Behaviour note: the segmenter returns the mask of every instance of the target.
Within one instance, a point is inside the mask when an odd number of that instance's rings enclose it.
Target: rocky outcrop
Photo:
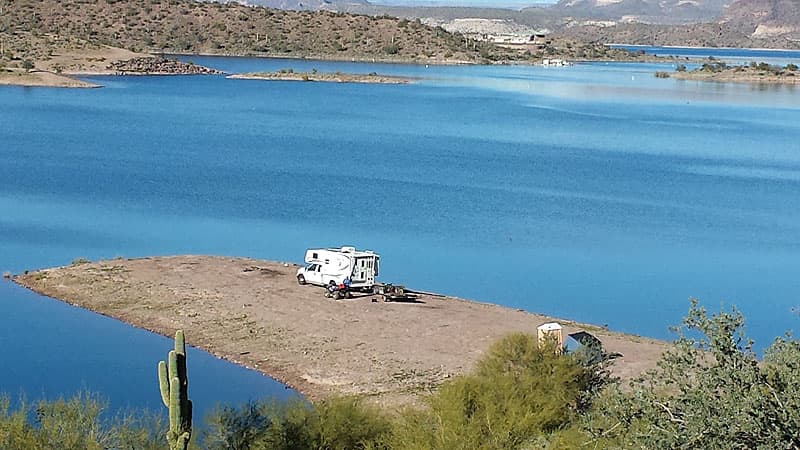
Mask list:
[[[122,61],[118,61],[110,64],[107,68],[118,74],[176,75],[222,74],[223,72],[216,69],[206,67],[190,63],[185,63],[177,60],[160,57],[143,57]]]

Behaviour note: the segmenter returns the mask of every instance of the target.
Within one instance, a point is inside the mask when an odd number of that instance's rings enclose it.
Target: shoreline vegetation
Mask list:
[[[375,72],[364,74],[345,73],[339,72],[331,73],[319,72],[315,69],[307,72],[295,72],[291,69],[280,69],[282,70],[271,72],[263,72],[236,74],[227,76],[230,79],[281,81],[329,82],[340,83],[395,84],[407,84],[415,81],[411,78],[386,75],[382,75]]]
[[[671,78],[685,80],[730,83],[761,84],[788,85],[795,85],[800,84],[800,72],[797,65],[789,63],[785,66],[773,65],[763,62],[758,63],[754,62],[744,65],[729,65],[724,62],[712,60],[693,70],[687,71],[685,65],[677,65],[675,72],[656,72],[655,77],[660,78]]]
[[[512,332],[534,333],[541,324],[555,319],[510,308],[434,294],[422,294],[413,302],[382,302],[371,294],[356,294],[353,299],[338,301],[326,299],[322,288],[297,285],[294,265],[241,258],[202,256],[180,256],[113,260],[90,263],[80,259],[69,266],[33,271],[12,278],[15,282],[34,291],[169,337],[178,329],[185,330],[189,343],[221,358],[258,371],[293,387],[313,401],[344,395],[361,395],[375,404],[392,409],[419,404],[422,398],[447,380],[468,372],[491,344]],[[588,331],[601,341],[606,352],[623,354],[613,362],[612,375],[628,381],[653,368],[664,350],[666,342],[608,331],[604,328],[560,320],[565,332]]]

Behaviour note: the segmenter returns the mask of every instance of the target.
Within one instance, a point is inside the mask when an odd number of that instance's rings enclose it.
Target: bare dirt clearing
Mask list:
[[[377,404],[391,407],[417,403],[422,395],[450,377],[467,372],[492,342],[513,331],[535,333],[537,326],[553,318],[494,305],[435,295],[421,295],[417,303],[374,302],[378,297],[366,294],[337,302],[323,297],[323,288],[298,285],[295,279],[296,265],[241,258],[202,256],[178,256],[111,260],[36,271],[14,277],[15,281],[32,290],[164,335],[172,335],[177,328],[185,329],[188,343],[230,361],[261,371],[295,388],[312,400],[336,393],[369,395]],[[625,380],[653,367],[665,347],[663,342],[605,331],[596,327],[560,321],[568,333],[585,328],[598,337],[608,352],[621,352],[611,371]]]

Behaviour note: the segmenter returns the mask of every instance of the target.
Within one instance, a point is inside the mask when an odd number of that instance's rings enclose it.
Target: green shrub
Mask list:
[[[162,450],[164,423],[147,414],[127,417],[118,417],[108,420],[102,418],[107,405],[95,396],[80,394],[68,400],[42,401],[30,406],[23,398],[12,411],[8,397],[0,397],[0,448],[9,450],[48,449],[70,450],[119,449]]]
[[[539,345],[535,336],[517,333],[503,339],[491,347],[486,356],[479,362],[473,375],[461,376],[445,384],[430,399],[429,411],[406,412],[392,437],[392,448],[428,448],[435,449],[468,448],[495,449],[539,448],[561,430],[570,427],[574,419],[589,407],[595,392],[604,383],[605,375],[595,367],[585,367],[575,357],[557,354],[555,346]]]
[[[735,308],[710,317],[693,299],[689,313],[677,330],[679,337],[659,361],[658,368],[632,383],[629,389],[611,388],[598,403],[598,409],[589,426],[598,447],[665,448],[739,448],[743,449],[800,448],[800,343],[787,339],[778,339],[767,351],[763,363],[759,362],[752,348],[754,343],[744,336],[744,318]]]
[[[400,48],[396,43],[392,43],[383,47],[383,51],[387,54],[391,55],[395,55],[399,53],[400,49]]]
[[[351,397],[331,398],[312,405],[300,400],[292,400],[286,403],[262,402],[250,403],[239,408],[223,407],[208,418],[208,427],[204,434],[203,443],[208,450],[236,449],[245,450],[265,450],[269,449],[304,450],[329,449],[333,450],[384,449],[392,428],[389,419],[376,409],[362,404],[358,399]]]

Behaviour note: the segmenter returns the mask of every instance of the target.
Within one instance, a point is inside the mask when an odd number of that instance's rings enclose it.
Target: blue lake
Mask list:
[[[735,304],[747,314],[748,332],[761,348],[786,330],[796,329],[800,285],[800,90],[789,87],[709,84],[654,78],[653,73],[669,65],[610,63],[584,64],[559,69],[522,66],[435,67],[291,60],[195,57],[186,59],[232,72],[281,69],[388,73],[421,78],[412,85],[377,85],[231,80],[221,77],[92,77],[102,90],[0,88],[0,272],[67,264],[78,256],[92,259],[189,253],[234,255],[299,262],[306,247],[352,245],[382,254],[382,280],[608,326],[612,329],[669,339],[668,327],[680,321],[694,295],[712,310]],[[52,396],[88,389],[106,394],[115,405],[158,408],[154,366],[170,347],[170,340],[49,300],[5,282],[0,283],[0,347],[8,363],[0,373],[0,391]],[[292,394],[274,382],[196,351],[190,356],[191,390],[201,409],[216,403]]]
[[[643,51],[648,54],[659,56],[673,56],[681,58],[706,58],[713,57],[717,59],[738,63],[761,62],[784,65],[791,63],[800,64],[800,50],[758,49],[721,48],[705,47],[671,47],[636,45],[611,45],[611,47],[626,49],[632,51]]]

